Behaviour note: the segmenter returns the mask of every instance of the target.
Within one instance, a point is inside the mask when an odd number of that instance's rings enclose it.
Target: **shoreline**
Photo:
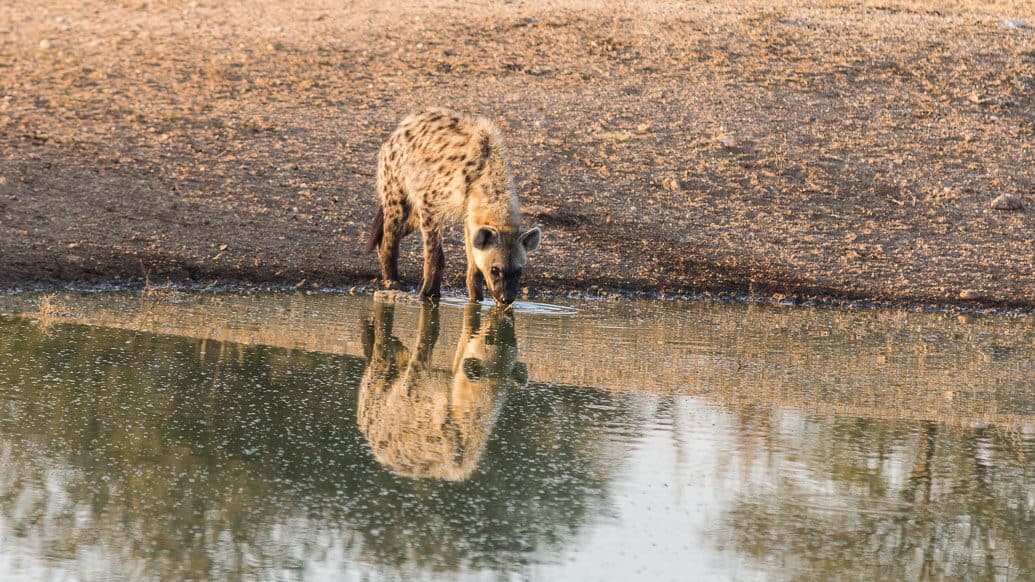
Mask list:
[[[937,313],[1002,317],[1029,317],[1035,314],[1035,306],[991,306],[971,301],[963,304],[881,301],[866,299],[845,299],[829,297],[776,295],[756,295],[740,292],[661,292],[598,288],[593,289],[551,288],[536,291],[519,296],[519,301],[563,300],[572,301],[613,302],[640,301],[674,303],[709,301],[741,303],[786,308],[895,311],[917,313]],[[135,294],[148,301],[174,301],[181,296],[212,294],[285,294],[296,293],[326,295],[372,296],[384,290],[376,284],[368,282],[335,286],[299,286],[288,284],[214,281],[188,284],[166,281],[149,287],[158,293],[155,297],[148,297],[148,284],[142,281],[135,282],[61,283],[27,283],[19,285],[0,284],[0,296],[35,295],[58,293],[87,294],[104,293]],[[466,300],[467,294],[463,287],[444,287],[442,300]],[[407,285],[402,291],[414,302],[422,301],[416,294],[417,285]],[[491,299],[482,303],[491,304]]]

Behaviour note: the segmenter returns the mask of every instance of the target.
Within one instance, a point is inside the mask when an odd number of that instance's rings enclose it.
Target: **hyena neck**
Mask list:
[[[490,226],[502,231],[516,231],[520,229],[521,217],[519,201],[512,184],[508,179],[502,187],[497,184],[480,185],[471,189],[466,212],[466,217],[470,227]]]
[[[520,220],[521,216],[516,204],[507,204],[501,205],[497,203],[482,204],[472,201],[468,209],[466,216],[467,225],[473,232],[482,227],[492,227],[505,235],[519,232],[521,227]]]

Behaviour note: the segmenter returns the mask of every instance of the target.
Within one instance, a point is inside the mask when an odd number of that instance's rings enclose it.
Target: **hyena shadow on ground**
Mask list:
[[[451,369],[434,368],[432,357],[440,329],[438,303],[422,303],[415,344],[411,351],[393,333],[395,305],[384,300],[375,302],[374,316],[367,326],[363,339],[368,363],[360,384],[357,411],[358,425],[378,462],[402,477],[463,481],[470,477],[477,467],[509,388],[526,386],[528,379],[527,366],[518,361],[513,311],[495,310],[483,314],[481,305],[472,302],[465,307],[462,329]]]

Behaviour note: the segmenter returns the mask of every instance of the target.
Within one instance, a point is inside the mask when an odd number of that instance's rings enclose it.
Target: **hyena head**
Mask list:
[[[498,305],[510,305],[516,298],[520,289],[520,277],[527,262],[527,254],[538,248],[541,238],[541,231],[538,227],[522,232],[517,230],[503,231],[490,226],[482,226],[475,229],[472,242],[474,262],[483,277],[490,294]]]

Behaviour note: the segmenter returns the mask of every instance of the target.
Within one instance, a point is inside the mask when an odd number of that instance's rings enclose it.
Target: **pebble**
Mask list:
[[[415,303],[419,301],[416,296],[412,296],[400,290],[392,289],[381,289],[374,292],[374,297],[375,301],[398,303]]]
[[[667,177],[662,182],[663,188],[669,191],[674,192],[679,192],[681,189],[679,182],[675,178]]]
[[[992,97],[989,96],[976,91],[968,95],[968,100],[976,104],[983,105],[994,101]]]
[[[48,39],[42,39],[39,44],[39,48],[43,50],[47,50],[51,48],[52,44],[50,40]]]
[[[982,293],[976,290],[970,289],[966,289],[961,291],[958,298],[965,300],[978,300],[983,298]]]
[[[998,210],[1020,210],[1024,208],[1024,204],[1020,196],[1008,193],[1004,193],[992,200],[990,204],[991,208]]]
[[[727,134],[719,137],[716,140],[719,144],[725,147],[731,148],[736,146],[738,142],[737,138],[731,134]]]

